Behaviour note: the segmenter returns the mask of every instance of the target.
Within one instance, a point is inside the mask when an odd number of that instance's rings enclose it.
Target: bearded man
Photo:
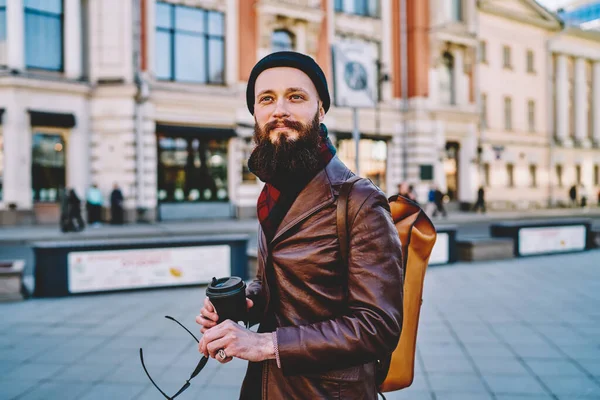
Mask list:
[[[403,279],[401,247],[385,195],[367,179],[356,182],[348,198],[348,262],[342,262],[336,220],[336,212],[340,186],[354,175],[339,159],[322,122],[331,104],[325,74],[312,58],[295,52],[278,52],[266,56],[252,69],[247,88],[247,107],[255,119],[254,148],[248,163],[250,170],[266,183],[258,201],[259,234],[258,269],[256,278],[247,288],[250,323],[261,323],[256,333],[230,321],[217,324],[218,315],[207,298],[196,321],[203,326],[199,350],[225,364],[235,357],[250,361],[239,397],[243,399],[376,399],[378,385],[387,372],[385,366],[400,337],[402,322],[402,295]]]

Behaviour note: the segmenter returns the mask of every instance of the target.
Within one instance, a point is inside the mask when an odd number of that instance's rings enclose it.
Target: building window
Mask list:
[[[484,174],[484,184],[487,188],[488,187],[490,186],[490,165],[489,163],[485,163],[483,166]]]
[[[486,128],[489,126],[488,123],[488,115],[487,98],[487,94],[483,93],[481,95],[481,124],[482,128]]]
[[[293,36],[289,31],[285,30],[275,30],[272,35],[271,42],[271,48],[273,52],[284,51],[293,51],[295,47],[294,44],[294,40]]]
[[[0,201],[2,201],[3,197],[3,180],[4,174],[3,176],[4,162],[4,148],[2,130],[0,126]]]
[[[379,0],[335,0],[335,11],[350,14],[373,17],[379,17]]]
[[[386,188],[387,152],[388,146],[386,140],[361,139],[359,143],[359,166],[361,175],[372,180],[372,182],[385,192]],[[348,139],[344,138],[338,140],[337,147],[339,156],[342,161],[352,169],[356,164],[356,159],[355,144],[353,139]]]
[[[55,71],[62,71],[63,67],[63,5],[62,0],[24,0],[25,36],[25,59],[27,68],[40,69]]]
[[[480,41],[479,44],[479,58],[481,63],[487,63],[487,43],[484,41]]]
[[[559,164],[555,166],[556,172],[557,182],[559,187],[563,187],[563,170],[562,165]]]
[[[462,0],[451,0],[451,19],[454,21],[463,21],[463,19]]]
[[[600,186],[600,165],[596,164],[595,166],[594,164],[594,186]]]
[[[528,128],[529,132],[535,132],[535,103],[533,100],[529,100],[528,103]]]
[[[512,68],[511,57],[511,50],[509,46],[503,46],[503,67],[506,68]]]
[[[227,147],[228,141],[201,137],[192,138],[186,137],[169,136],[159,133],[157,138],[158,146],[158,199],[162,202],[225,202],[229,200],[227,181]]]
[[[454,57],[449,52],[445,52],[442,57],[441,63],[439,69],[439,74],[440,102],[444,104],[450,105],[455,104],[455,93],[454,70]]]
[[[161,56],[156,56],[156,75],[159,79],[175,81],[216,84],[224,84],[224,78],[225,43],[224,32],[224,14],[220,12],[158,2],[156,6],[156,53]]]
[[[577,165],[575,166],[576,178],[576,182],[579,186],[581,183],[581,165]]]
[[[512,99],[509,97],[505,97],[504,100],[504,126],[505,130],[509,131],[513,129],[512,120]]]
[[[534,52],[531,50],[527,50],[526,58],[527,70],[528,73],[533,73],[535,72],[534,65]]]
[[[537,187],[537,166],[532,164],[532,165],[529,166],[530,180],[530,186],[533,188]]]
[[[0,66],[3,66],[7,65],[7,46],[6,37],[7,39],[6,32],[6,0],[0,0]]]
[[[31,168],[32,180],[32,194],[34,202],[58,202],[60,191],[66,187],[66,144],[63,136],[60,134],[41,132],[34,132],[32,139],[32,164]]]
[[[514,165],[510,163],[508,164],[506,164],[507,180],[507,186],[511,188],[515,187],[514,186]]]

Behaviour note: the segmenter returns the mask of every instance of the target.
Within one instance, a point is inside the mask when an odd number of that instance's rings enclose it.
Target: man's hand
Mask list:
[[[204,301],[204,306],[201,308],[200,313],[196,318],[197,323],[203,327],[199,331],[203,334],[209,329],[217,325],[218,319],[218,315],[214,307],[207,296]],[[246,301],[248,311],[253,305],[253,301],[247,298]]]
[[[222,323],[209,329],[206,329],[204,335],[201,339],[199,345],[199,351],[205,355],[213,358],[222,363],[227,363],[234,357],[253,362],[257,362],[269,359],[275,359],[275,351],[271,333],[256,333],[246,329],[230,320],[227,320]],[[217,355],[222,348],[225,352],[227,358],[223,359]]]

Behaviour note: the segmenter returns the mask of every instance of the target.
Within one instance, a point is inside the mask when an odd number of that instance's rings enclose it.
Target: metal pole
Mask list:
[[[358,108],[354,107],[356,108],[353,108],[353,137],[355,144],[355,174],[358,175],[360,174],[359,167],[359,151],[360,135],[358,123]]]
[[[405,183],[408,179],[408,156],[407,143],[408,139],[407,124],[408,94],[408,84],[407,63],[408,59],[407,44],[407,22],[406,13],[407,11],[406,0],[400,0],[400,47],[401,53],[400,60],[400,64],[402,107],[402,159],[403,171],[402,176]]]

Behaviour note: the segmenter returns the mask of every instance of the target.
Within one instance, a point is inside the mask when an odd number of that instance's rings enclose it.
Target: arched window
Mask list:
[[[279,30],[275,30],[272,35],[271,42],[271,47],[273,52],[284,51],[289,51],[294,50],[294,39],[293,34],[286,30],[281,29]]]
[[[440,65],[438,68],[440,104],[455,104],[455,93],[454,70],[454,58],[450,52],[444,52]]]

